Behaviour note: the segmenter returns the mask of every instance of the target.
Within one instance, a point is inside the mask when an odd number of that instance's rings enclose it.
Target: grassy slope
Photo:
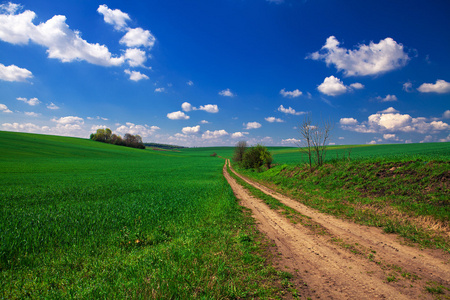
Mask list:
[[[104,144],[83,139],[5,132],[0,132],[0,246],[0,297],[9,299],[29,297],[38,298],[150,298],[230,298],[250,296],[258,297],[277,296],[276,286],[279,278],[274,269],[266,265],[258,235],[254,230],[251,218],[246,217],[235,201],[233,193],[221,174],[223,160],[209,156],[209,151],[166,152],[134,149]]]
[[[306,157],[294,149],[273,149],[274,159],[279,165],[260,173],[244,170],[239,170],[250,177],[273,184],[283,191],[297,198],[302,202],[319,210],[356,221],[365,224],[383,227],[386,232],[398,233],[405,237],[426,247],[436,247],[450,250],[449,226],[450,216],[450,143],[389,145],[352,147],[351,160],[348,160],[348,147],[331,147],[328,153],[328,159],[325,165],[310,172],[305,164]],[[344,152],[346,157],[343,161]]]

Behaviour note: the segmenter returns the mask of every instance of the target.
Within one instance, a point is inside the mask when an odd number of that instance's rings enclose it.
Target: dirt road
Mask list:
[[[242,205],[252,210],[253,215],[257,222],[259,230],[267,235],[276,245],[280,254],[280,268],[295,275],[297,287],[307,296],[316,299],[433,299],[437,296],[447,296],[448,292],[444,287],[450,287],[450,255],[444,251],[424,250],[402,244],[398,237],[392,234],[385,234],[378,228],[364,226],[338,219],[332,216],[320,213],[292,199],[254,182],[234,173],[250,184],[309,218],[325,230],[327,234],[317,234],[305,225],[295,224],[277,211],[271,209],[261,200],[254,197],[228,174],[226,166],[230,162],[227,160],[224,166],[223,173]],[[444,295],[439,293],[438,286],[443,286]]]

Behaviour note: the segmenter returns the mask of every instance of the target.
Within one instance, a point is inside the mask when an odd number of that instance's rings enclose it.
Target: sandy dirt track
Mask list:
[[[402,244],[396,235],[385,234],[378,228],[363,226],[320,213],[292,199],[254,182],[233,172],[248,183],[304,215],[324,228],[329,234],[317,234],[301,224],[295,224],[285,217],[270,208],[261,200],[254,197],[228,174],[226,166],[230,162],[226,160],[223,171],[225,177],[242,205],[250,209],[258,225],[258,229],[274,241],[280,253],[280,268],[294,274],[298,283],[302,283],[303,293],[314,299],[433,299],[433,294],[426,291],[425,287],[430,282],[450,287],[450,254],[437,250],[422,250]],[[362,252],[354,253],[342,245],[355,245]]]

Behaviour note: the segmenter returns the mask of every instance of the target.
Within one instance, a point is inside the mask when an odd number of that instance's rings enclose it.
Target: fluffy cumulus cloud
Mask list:
[[[52,102],[51,103],[47,105],[47,108],[51,110],[57,110],[60,108]]]
[[[360,83],[354,83],[350,84],[350,87],[354,89],[363,89],[364,87],[364,85]]]
[[[246,130],[253,129],[257,129],[261,127],[262,125],[260,123],[256,122],[249,122],[247,123],[243,123],[243,127],[244,126]]]
[[[431,121],[423,117],[414,118],[408,114],[402,114],[397,112],[392,107],[383,112],[379,112],[368,117],[367,121],[360,123],[355,119],[351,118],[344,118],[340,120],[341,129],[364,133],[381,133],[410,132],[415,132],[423,134],[432,132],[433,133],[441,132],[445,130],[450,130],[450,125],[442,121],[432,120]]]
[[[186,127],[182,128],[182,132],[185,134],[198,134],[200,131],[200,125],[196,125],[198,126],[188,127]]]
[[[382,97],[378,96],[376,99],[381,102],[393,102],[398,101],[398,97],[397,99],[396,95],[391,95],[389,94],[384,97]]]
[[[240,138],[244,138],[246,134],[247,135],[250,133],[248,132],[236,132],[232,134],[231,133],[231,138],[235,139]]]
[[[12,111],[8,109],[8,107],[4,104],[0,104],[0,112],[5,113],[12,113]]]
[[[298,97],[302,95],[302,92],[297,89],[293,91],[285,91],[285,89],[282,89],[280,92],[280,93],[283,97],[294,98]]]
[[[398,43],[391,38],[386,38],[378,43],[370,42],[369,45],[359,45],[353,50],[340,47],[340,43],[334,36],[330,36],[321,50],[313,53],[306,57],[309,59],[325,61],[327,65],[334,65],[338,70],[343,72],[346,76],[357,76],[376,75],[397,69],[406,65],[410,58],[404,50],[403,45]]]
[[[28,79],[33,77],[32,72],[24,68],[21,68],[15,65],[6,66],[0,63],[0,80],[12,82],[22,82],[27,80]],[[1,14],[0,16],[0,31],[1,29]],[[0,34],[0,38],[1,40],[1,36]]]
[[[355,125],[359,122],[356,119],[352,118],[341,118],[339,123],[342,125]]]
[[[137,125],[133,123],[128,122],[124,125],[122,125],[117,128],[116,128],[115,132],[116,132],[123,135],[127,133],[134,135],[139,135],[144,138],[153,135],[156,131],[160,129],[158,126],[141,125]]]
[[[301,141],[300,139],[290,138],[288,139],[282,139],[281,144],[284,145],[298,145]]]
[[[28,100],[27,98],[19,97],[15,99],[19,100],[17,101],[22,101],[31,106],[35,106],[41,103],[38,99],[39,98],[32,98]]]
[[[192,86],[194,85],[193,81],[189,80],[191,81],[186,82],[187,85]]]
[[[264,119],[267,120],[265,121],[272,123],[276,122],[280,123],[284,122],[282,119],[273,117],[268,117]]]
[[[136,82],[142,80],[146,80],[150,78],[147,75],[143,74],[138,71],[130,71],[129,69],[127,69],[123,72],[128,75],[129,75],[129,79]]]
[[[205,105],[201,105],[198,109],[197,107],[197,110],[201,110],[205,111],[209,113],[218,113],[219,111],[218,106],[216,105],[209,104]]]
[[[399,141],[399,138],[395,135],[397,134],[383,134],[383,139],[387,140],[398,141]]]
[[[84,119],[76,116],[66,116],[68,117],[63,117],[56,119],[58,118],[53,118],[52,121],[62,125],[70,124],[74,124],[83,125],[84,123]]]
[[[102,14],[106,23],[113,25],[116,30],[121,30],[126,28],[127,27],[127,23],[130,19],[130,18],[128,14],[123,12],[118,9],[109,9],[107,5],[100,5],[98,9],[96,10],[101,14]]]
[[[448,119],[450,119],[450,110],[446,110],[443,114],[443,118]]]
[[[202,134],[202,138],[205,139],[214,139],[229,135],[226,131],[222,129],[223,130],[208,131],[210,130],[208,130]]]
[[[145,51],[135,48],[131,48],[126,50],[124,56],[130,67],[143,67],[145,62],[146,62],[147,58]]]
[[[408,81],[408,82],[403,83],[403,90],[406,92],[412,92],[412,83]]]
[[[186,102],[185,101],[182,105],[182,110],[186,112],[188,112],[192,110],[192,105],[190,103]]]
[[[335,76],[331,76],[325,78],[323,83],[319,85],[317,89],[322,93],[331,96],[337,96],[345,93],[349,90],[348,89],[339,78],[333,77]]]
[[[145,30],[141,28],[135,28],[133,29],[129,29],[125,35],[121,38],[120,43],[124,44],[128,47],[140,47],[140,46],[144,47],[151,48],[154,46],[156,39],[150,32],[149,30]]]
[[[177,112],[168,113],[167,116],[169,119],[174,120],[186,120],[190,118],[190,117],[183,112],[181,111],[175,111]]]
[[[13,44],[28,44],[30,41],[46,48],[47,52],[49,58],[57,59],[63,62],[81,61],[85,61],[92,64],[104,66],[119,66],[127,62],[131,67],[142,66],[146,59],[146,52],[134,48],[142,46],[142,47],[151,48],[155,42],[154,36],[147,30],[141,28],[129,29],[126,24],[130,19],[128,15],[118,10],[111,10],[105,5],[99,5],[98,12],[103,15],[105,22],[113,25],[115,29],[128,31],[119,42],[130,48],[120,55],[113,55],[106,46],[98,43],[90,43],[83,39],[79,31],[70,29],[67,23],[65,15],[56,15],[46,21],[36,25],[32,22],[36,17],[35,12],[28,10],[19,13],[21,7],[12,5],[4,6],[0,18],[0,40]],[[24,69],[20,70],[15,67],[15,73],[22,72],[22,80],[31,77],[31,72]],[[8,72],[12,72],[11,68]]]
[[[376,113],[381,113],[385,114],[390,113],[398,113],[399,111],[392,107],[390,107],[386,109],[378,112]]]
[[[165,88],[155,88],[154,92],[161,93],[163,93],[165,90]]]
[[[219,111],[218,105],[212,104],[202,105],[198,107],[193,107],[190,103],[186,102],[184,102],[181,107],[183,111],[187,112],[195,110],[200,110],[205,111],[209,113],[218,113]]]
[[[220,91],[219,94],[219,95],[227,97],[234,97],[235,95],[235,94],[231,92],[229,88],[228,89]]]
[[[420,87],[419,85],[418,91],[424,93],[440,93],[438,94],[450,93],[450,83],[445,81],[446,80],[437,80],[435,84],[431,83],[423,83]]]
[[[278,111],[282,112],[286,114],[299,115],[305,114],[305,112],[298,112],[294,109],[290,107],[288,108],[286,108],[282,105],[281,104],[278,108]]]

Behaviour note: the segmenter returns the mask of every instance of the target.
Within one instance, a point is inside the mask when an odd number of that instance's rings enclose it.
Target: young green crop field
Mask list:
[[[280,291],[279,274],[268,264],[265,241],[255,229],[252,219],[238,205],[230,187],[222,176],[223,159],[210,156],[212,149],[186,149],[182,151],[162,151],[142,150],[110,145],[83,139],[7,132],[0,132],[0,279],[0,299],[39,298],[77,298],[90,299],[97,298],[120,299],[203,298],[276,297]]]

